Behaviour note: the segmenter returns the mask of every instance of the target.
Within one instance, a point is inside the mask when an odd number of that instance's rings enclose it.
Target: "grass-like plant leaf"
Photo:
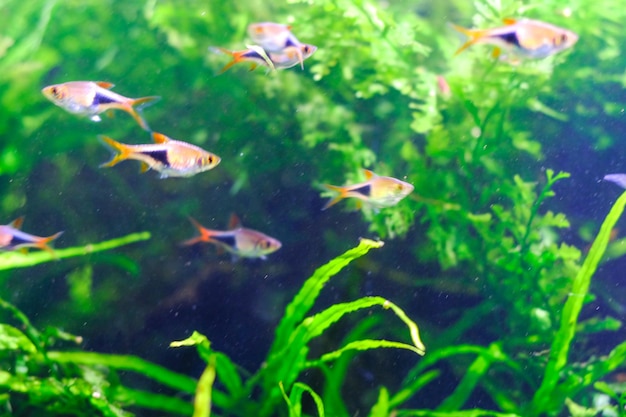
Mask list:
[[[30,339],[22,332],[14,327],[7,324],[0,323],[0,351],[19,351],[29,353],[35,353],[37,349]]]
[[[304,318],[314,304],[326,282],[351,262],[356,259],[366,254],[370,249],[382,247],[384,243],[380,241],[374,241],[367,239],[361,239],[358,246],[347,251],[343,254],[317,269],[312,276],[308,279],[289,305],[286,308],[285,314],[276,331],[276,337],[270,351],[270,356],[282,350],[296,327]]]
[[[479,355],[469,367],[467,371],[455,390],[438,408],[439,411],[451,411],[461,409],[474,390],[479,381],[489,369],[496,358],[503,356],[501,348],[498,343],[494,343],[489,346],[487,354]]]
[[[301,403],[302,399],[302,395],[306,392],[312,397],[315,403],[319,417],[324,417],[325,415],[323,402],[320,396],[311,388],[306,384],[298,382],[298,383],[293,384],[289,397],[285,391],[282,383],[280,383],[280,388],[289,409],[289,417],[302,417],[302,407]]]
[[[196,385],[196,381],[192,378],[174,372],[160,366],[137,357],[126,355],[118,355],[84,352],[69,352],[51,351],[46,354],[50,360],[60,363],[99,366],[106,366],[114,369],[130,371],[136,372],[172,388],[191,394],[195,393]]]
[[[14,251],[0,254],[0,270],[8,270],[18,268],[28,267],[47,262],[78,256],[84,256],[93,253],[107,250],[139,241],[149,240],[151,236],[149,232],[139,232],[122,237],[98,243],[90,244],[84,246],[59,249],[55,249],[52,253],[47,251],[34,251],[26,253],[21,253],[18,251]]]
[[[191,404],[184,400],[178,398],[129,388],[122,386],[116,386],[113,390],[113,395],[110,395],[109,400],[137,407],[168,412],[186,416],[190,415],[193,409]]]
[[[532,416],[537,416],[548,411],[553,411],[561,407],[564,399],[556,396],[555,391],[559,383],[561,372],[567,364],[569,349],[575,334],[579,315],[589,288],[591,280],[604,254],[611,236],[611,232],[623,212],[626,205],[626,193],[623,193],[615,203],[602,224],[599,232],[579,272],[572,283],[572,289],[563,309],[559,329],[551,346],[549,359],[541,385],[534,396],[527,415]]]
[[[449,412],[445,411],[441,412],[429,410],[400,410],[394,414],[397,417],[522,417],[517,414],[493,412],[493,411],[477,409],[471,409],[473,410],[468,410]]]
[[[210,348],[210,342],[206,336],[196,331],[194,331],[190,337],[184,340],[171,342],[170,347],[196,346],[199,355],[209,366],[212,361],[215,362],[214,366],[217,378],[230,394],[230,399],[224,394],[214,389],[213,393],[217,404],[224,406],[230,403],[232,399],[244,395],[243,388],[243,383],[236,366],[229,357],[220,352],[214,351]]]
[[[194,410],[193,417],[210,417],[211,413],[211,406],[212,390],[216,375],[216,359],[214,354],[209,359],[208,364],[200,378],[197,385],[195,398],[194,399]]]

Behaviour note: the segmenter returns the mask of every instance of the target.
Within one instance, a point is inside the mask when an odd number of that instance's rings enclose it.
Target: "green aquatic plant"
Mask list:
[[[0,8],[9,18],[0,37],[0,100],[5,111],[0,115],[0,196],[0,209],[9,214],[25,207],[46,217],[53,211],[85,239],[97,240],[125,222],[159,228],[159,239],[152,239],[140,256],[122,255],[93,258],[123,273],[95,274],[96,267],[78,265],[67,272],[69,300],[51,299],[48,311],[34,310],[37,316],[106,341],[122,336],[145,349],[154,350],[148,338],[136,337],[137,329],[169,293],[221,267],[182,259],[173,247],[181,217],[203,211],[212,214],[247,209],[246,216],[270,222],[297,260],[271,260],[272,271],[301,270],[303,254],[325,254],[345,245],[344,231],[377,235],[395,245],[394,256],[366,261],[376,278],[398,292],[397,302],[418,316],[429,339],[429,351],[398,387],[378,385],[373,415],[556,415],[565,407],[593,413],[593,396],[602,393],[622,405],[622,387],[600,380],[619,365],[622,347],[607,352],[597,341],[601,334],[619,329],[620,319],[579,308],[594,299],[591,291],[571,284],[594,271],[582,262],[582,245],[562,237],[584,220],[570,212],[572,189],[585,181],[579,171],[567,179],[565,162],[579,166],[578,158],[602,160],[584,177],[591,177],[617,149],[623,121],[625,77],[619,58],[625,41],[622,23],[626,13],[611,2],[490,0],[434,2],[356,0],[208,1],[82,2],[79,9],[71,2],[8,0]],[[225,161],[209,175],[186,182],[159,182],[130,170],[104,173],[96,168],[106,154],[94,139],[103,133],[141,143],[149,139],[123,116],[95,124],[52,107],[38,92],[45,84],[80,79],[112,81],[124,95],[161,94],[163,101],[145,112],[151,127],[215,151]],[[341,386],[359,378],[349,369],[355,352],[384,319],[374,313],[349,329],[336,352],[303,363],[323,375],[323,387],[301,379],[272,363],[292,384],[276,385],[269,371],[252,380],[223,354],[207,347],[203,377],[169,388],[195,396],[197,416],[263,404],[290,416],[324,410],[326,415],[350,416],[357,400],[341,394]],[[571,52],[513,67],[491,59],[488,47],[478,45],[453,57],[462,40],[447,24],[493,28],[512,15],[541,19],[576,31],[581,39]],[[244,48],[247,23],[264,20],[291,23],[298,38],[320,48],[300,69],[264,74],[237,67],[217,77],[226,57],[210,53],[208,47]],[[363,167],[412,182],[416,191],[395,207],[349,216],[337,210],[318,213],[323,203],[312,185],[323,182],[339,184],[355,180]],[[83,356],[81,369],[91,369],[102,359],[108,384],[118,386],[114,373],[144,369],[117,358]],[[41,304],[25,272],[16,270],[9,290],[22,306]],[[280,326],[297,331],[299,346],[314,335],[298,325],[307,319],[328,320],[338,311],[329,310],[326,316],[310,315]],[[120,307],[132,306],[134,314],[124,318],[125,329],[97,324],[119,317]],[[336,307],[346,309],[385,306],[383,299],[369,298]],[[432,312],[430,302],[439,296],[453,300],[443,311]],[[383,322],[393,336],[405,331],[404,320]],[[227,270],[241,283],[254,268],[239,267]],[[302,365],[302,354],[272,346],[271,354],[290,355]],[[71,376],[78,357],[67,355],[62,368]],[[116,408],[128,406],[131,397],[110,395]],[[248,402],[243,396],[253,384],[263,395]],[[419,408],[424,395],[437,401],[436,410]],[[304,245],[292,230],[315,230]],[[356,293],[362,289],[338,281],[336,290]],[[614,259],[623,253],[615,241],[607,255]],[[423,395],[434,383],[451,389]],[[478,405],[495,410],[463,410]],[[557,187],[560,199],[549,199]]]
[[[328,365],[350,351],[360,351],[385,348],[405,349],[421,355],[425,354],[425,347],[420,338],[418,328],[399,307],[382,297],[364,297],[354,301],[335,304],[316,314],[308,315],[328,280],[340,271],[353,260],[364,255],[371,249],[381,247],[383,243],[363,239],[359,245],[321,267],[307,280],[288,306],[282,319],[277,328],[273,343],[261,369],[244,381],[236,366],[222,354],[211,349],[209,341],[202,335],[195,333],[188,339],[171,344],[175,347],[195,345],[200,355],[207,363],[206,374],[211,375],[215,372],[218,380],[224,384],[226,391],[212,389],[212,397],[216,408],[224,411],[228,415],[246,416],[252,414],[260,416],[274,416],[283,408],[286,400],[290,416],[302,416],[300,399],[305,392],[312,396],[320,415],[342,415],[346,412],[343,404],[324,402],[322,396],[305,383],[296,381],[302,374],[313,369],[328,370]],[[392,311],[409,329],[412,344],[379,339],[364,339],[354,340],[335,350],[321,355],[317,358],[309,358],[309,344],[316,338],[320,336],[332,325],[347,315],[362,310],[368,310],[377,306]],[[325,372],[324,386],[341,382],[328,379],[334,374]],[[251,402],[255,392],[259,399]]]
[[[382,247],[383,243],[364,239],[359,245],[316,270],[287,307],[283,318],[278,326],[273,344],[262,367],[252,376],[243,371],[224,354],[214,350],[205,336],[195,331],[188,339],[171,343],[171,347],[195,346],[206,367],[198,381],[133,356],[115,355],[78,351],[51,350],[59,340],[80,343],[81,338],[55,329],[44,335],[36,329],[19,309],[4,300],[0,300],[0,308],[9,313],[19,328],[9,323],[0,323],[0,363],[4,364],[0,376],[0,402],[6,411],[19,415],[36,412],[44,416],[75,415],[131,416],[124,409],[129,406],[156,410],[173,414],[208,417],[215,408],[225,415],[280,415],[286,409],[291,417],[303,416],[301,397],[305,392],[313,397],[320,416],[338,414],[331,404],[324,404],[321,396],[306,383],[298,380],[305,371],[313,369],[327,369],[328,365],[349,352],[387,348],[404,349],[423,355],[425,351],[417,325],[396,305],[383,297],[364,297],[354,301],[335,304],[315,314],[310,312],[326,283],[350,263],[373,249]],[[411,343],[377,339],[360,338],[315,358],[309,358],[309,346],[312,340],[321,335],[332,325],[348,314],[377,307],[392,311],[409,329]],[[171,395],[130,388],[121,381],[120,372],[133,372],[175,391],[195,396],[193,404]]]

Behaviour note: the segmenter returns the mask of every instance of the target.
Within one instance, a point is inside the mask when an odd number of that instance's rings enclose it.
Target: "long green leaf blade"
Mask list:
[[[151,236],[149,232],[141,232],[114,239],[98,243],[90,244],[84,246],[59,249],[55,249],[53,253],[42,251],[22,253],[16,251],[0,254],[0,270],[7,270],[32,266],[43,263],[72,257],[88,255],[92,253],[108,250],[121,246],[150,239]]]
[[[216,361],[215,355],[211,355],[209,362],[198,382],[196,393],[194,400],[194,410],[193,417],[210,417],[211,413],[211,406],[212,390],[216,375],[215,363]]]
[[[270,351],[270,357],[277,352],[284,348],[297,325],[301,322],[312,307],[322,289],[327,281],[333,276],[339,272],[352,261],[366,254],[371,249],[383,247],[383,242],[378,242],[366,239],[361,239],[358,246],[347,251],[343,254],[317,269],[314,273],[305,283],[298,293],[287,307],[284,316],[276,330],[276,337],[274,342]]]
[[[570,346],[575,334],[579,314],[582,308],[592,278],[604,254],[611,236],[611,231],[621,216],[626,205],[626,193],[623,193],[615,203],[602,224],[599,232],[591,247],[587,257],[573,282],[571,292],[564,306],[561,317],[560,327],[551,346],[549,359],[541,386],[534,395],[528,415],[537,416],[547,411],[550,407],[552,397],[561,376],[561,372],[566,365]]]
[[[68,352],[52,351],[47,353],[48,358],[53,361],[61,363],[79,364],[86,365],[107,366],[116,369],[121,369],[136,372],[172,388],[177,389],[190,394],[194,394],[196,387],[196,381],[192,378],[174,372],[160,366],[137,357],[126,355],[117,355],[83,352]]]

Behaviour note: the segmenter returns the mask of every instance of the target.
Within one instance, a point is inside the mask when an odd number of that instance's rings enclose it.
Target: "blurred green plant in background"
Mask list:
[[[567,200],[607,208],[595,180],[608,163],[620,163],[618,138],[624,130],[624,70],[619,58],[626,40],[622,27],[626,12],[609,0],[595,2],[552,0],[537,2],[487,0],[442,2],[350,0],[212,1],[60,2],[0,1],[0,12],[8,18],[0,35],[0,213],[8,220],[24,213],[44,230],[66,230],[59,246],[106,240],[139,229],[151,230],[153,239],[141,248],[130,247],[118,254],[102,254],[21,270],[4,268],[0,295],[38,319],[33,327],[60,326],[117,353],[129,346],[142,356],[155,354],[155,346],[181,336],[166,326],[157,337],[144,328],[157,313],[199,303],[208,296],[199,290],[208,279],[224,299],[234,299],[242,311],[271,310],[273,302],[260,289],[275,287],[290,295],[301,286],[290,281],[365,234],[386,238],[386,248],[356,264],[353,276],[335,284],[331,306],[344,293],[361,299],[371,283],[385,282],[394,300],[419,322],[430,351],[408,371],[382,366],[368,385],[349,351],[327,364],[306,362],[324,375],[272,379],[260,369],[257,379],[239,371],[235,361],[213,349],[234,335],[211,334],[209,323],[194,340],[206,367],[200,379],[205,407],[210,401],[225,415],[243,415],[259,408],[267,415],[365,415],[377,416],[588,415],[623,415],[623,386],[606,376],[621,369],[624,354],[620,299],[607,281],[588,287],[623,207],[623,197],[617,201],[589,252],[572,231],[582,225],[596,231],[602,216],[570,213]],[[96,169],[108,154],[94,138],[103,133],[136,144],[150,140],[125,116],[93,123],[49,105],[39,91],[44,85],[71,80],[111,81],[127,96],[160,95],[164,100],[144,111],[151,128],[218,153],[224,161],[217,169],[188,181],[162,180],[127,167],[105,172]],[[523,16],[543,20],[575,31],[581,38],[571,52],[514,66],[492,60],[488,47],[476,46],[452,58],[462,41],[447,23],[483,28],[499,26],[503,18]],[[262,265],[230,264],[176,248],[175,242],[187,236],[185,215],[220,219],[243,210],[245,223],[264,226],[283,241],[282,256]],[[247,25],[258,20],[289,23],[300,40],[319,46],[303,70],[249,73],[244,66],[219,75],[225,57],[208,52],[211,45],[243,50]],[[397,206],[376,212],[319,211],[323,204],[315,185],[356,181],[363,167],[411,182],[416,191]],[[400,334],[405,328],[372,311],[370,319],[350,323],[344,346],[378,333]],[[49,345],[29,345],[15,325],[3,328],[13,351],[43,356]],[[153,397],[122,389],[118,398],[97,409],[104,415],[116,415],[119,403],[150,404]],[[117,365],[101,356],[93,356],[90,370],[100,382]],[[594,292],[611,294],[613,311],[602,310]],[[187,378],[172,389],[193,395],[197,381]],[[70,389],[59,373],[51,384],[58,390]],[[338,337],[330,332],[319,343],[325,347]],[[243,319],[202,316],[203,322]],[[314,402],[299,404],[304,393],[312,394]],[[176,411],[179,399],[159,409]],[[453,299],[438,306],[437,293]],[[228,276],[228,284],[217,289],[220,276]],[[608,253],[622,254],[616,240]],[[193,325],[176,322],[172,326],[189,330]],[[252,396],[243,408],[237,400]],[[190,414],[187,402],[177,410]],[[78,397],[91,402],[84,389]],[[242,294],[257,294],[252,302]],[[22,384],[23,393],[35,388]]]

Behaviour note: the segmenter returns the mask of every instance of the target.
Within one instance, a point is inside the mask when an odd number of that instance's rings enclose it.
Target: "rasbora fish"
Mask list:
[[[101,120],[100,114],[107,111],[117,109],[125,111],[131,115],[143,129],[150,130],[148,125],[138,112],[139,109],[160,99],[158,96],[153,96],[138,98],[131,98],[125,97],[110,90],[114,85],[107,82],[74,81],[60,84],[51,85],[41,89],[44,96],[58,106],[72,113],[88,117],[92,120],[97,122]]]
[[[395,178],[376,175],[373,171],[363,169],[367,181],[345,186],[337,186],[326,184],[322,185],[326,188],[339,194],[332,199],[321,210],[325,210],[342,200],[346,198],[356,198],[375,209],[380,208],[393,206],[413,191],[414,187],[413,185]]]
[[[59,232],[47,237],[42,237],[26,233],[20,230],[23,223],[24,218],[23,216],[16,219],[12,222],[6,225],[0,225],[0,250],[11,251],[30,247],[45,250],[54,253],[48,244],[59,237],[64,232]]]
[[[141,169],[142,173],[152,169],[161,173],[161,178],[172,177],[189,177],[201,172],[212,169],[220,163],[220,157],[197,146],[181,141],[171,139],[160,133],[152,132],[153,144],[131,145],[118,142],[107,136],[98,137],[115,152],[113,158],[108,162],[101,165],[101,167],[111,167],[122,161],[129,159],[139,160],[142,164]]]
[[[545,22],[528,19],[504,19],[505,26],[488,29],[468,29],[452,24],[453,28],[469,37],[469,40],[456,51],[455,55],[475,44],[480,43],[495,45],[494,56],[499,56],[501,48],[511,52],[516,56],[539,59],[552,55],[573,46],[578,41],[578,35],[571,31]]]
[[[256,69],[259,65],[267,67],[270,69],[285,69],[290,68],[296,65],[300,62],[300,57],[307,60],[317,49],[316,45],[302,44],[298,47],[294,46],[287,47],[281,53],[267,52],[259,46],[248,46],[248,49],[239,51],[231,51],[227,49],[218,47],[213,49],[231,56],[232,60],[223,67],[220,72],[224,72],[231,68],[235,64],[248,62],[251,63],[250,71]]]
[[[213,230],[204,227],[194,219],[190,217],[190,220],[200,233],[197,237],[182,242],[183,245],[191,245],[202,242],[212,243],[238,257],[257,258],[265,259],[267,255],[276,251],[281,248],[282,244],[276,239],[254,230],[242,227],[237,215],[232,215],[229,225],[229,230],[225,231]]]
[[[263,48],[266,52],[277,53],[283,53],[287,47],[295,47],[294,51],[298,56],[298,60],[302,69],[304,58],[301,43],[291,31],[291,26],[272,22],[263,22],[261,23],[253,23],[248,26],[248,33],[254,44],[258,45]]]

